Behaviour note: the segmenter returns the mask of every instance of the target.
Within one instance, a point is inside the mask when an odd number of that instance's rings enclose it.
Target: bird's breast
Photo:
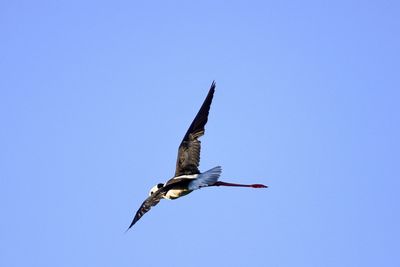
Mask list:
[[[165,194],[164,198],[172,200],[186,195],[192,192],[192,190],[184,189],[171,189]]]

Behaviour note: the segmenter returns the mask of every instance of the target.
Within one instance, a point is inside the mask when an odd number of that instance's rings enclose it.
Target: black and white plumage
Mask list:
[[[158,204],[162,198],[169,199],[176,199],[190,193],[194,190],[209,186],[233,186],[259,188],[264,188],[268,186],[260,184],[250,184],[250,185],[219,182],[218,180],[222,171],[220,166],[215,167],[205,172],[201,173],[199,170],[201,143],[199,137],[204,135],[206,125],[211,104],[215,90],[216,84],[213,82],[205,99],[200,109],[186,133],[179,147],[175,173],[174,177],[169,180],[164,184],[160,183],[156,185],[150,190],[149,197],[142,203],[128,229],[128,230],[147,212],[154,206]]]

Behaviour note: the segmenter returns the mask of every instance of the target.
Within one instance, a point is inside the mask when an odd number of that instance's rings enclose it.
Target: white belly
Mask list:
[[[169,199],[175,199],[186,195],[193,191],[192,190],[184,189],[171,189],[173,190],[169,190],[165,196],[164,197],[164,198]]]

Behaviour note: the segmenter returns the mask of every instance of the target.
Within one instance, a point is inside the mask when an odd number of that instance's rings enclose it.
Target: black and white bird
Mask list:
[[[158,204],[162,198],[173,200],[186,195],[193,191],[203,187],[216,186],[234,186],[238,187],[267,188],[262,184],[241,184],[229,183],[218,181],[222,171],[221,167],[217,166],[209,170],[202,173],[198,170],[200,159],[200,153],[201,143],[198,138],[204,134],[210,108],[216,86],[214,81],[210,88],[207,96],[200,109],[183,138],[178,150],[178,155],[177,159],[175,175],[164,184],[160,183],[151,188],[148,198],[142,203],[128,229],[128,230],[147,212],[154,206]]]

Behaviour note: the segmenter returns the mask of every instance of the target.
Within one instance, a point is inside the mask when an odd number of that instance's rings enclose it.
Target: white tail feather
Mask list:
[[[216,182],[217,182],[221,174],[222,170],[221,166],[217,166],[203,173],[199,174],[199,176],[189,184],[188,189],[191,190],[195,190],[204,187],[212,185]]]

